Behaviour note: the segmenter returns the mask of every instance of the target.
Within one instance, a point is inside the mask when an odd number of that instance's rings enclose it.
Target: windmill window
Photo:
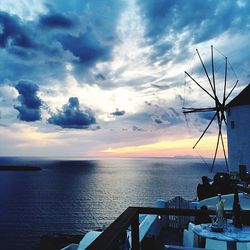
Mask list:
[[[235,122],[233,121],[231,121],[231,129],[234,129],[235,127]]]

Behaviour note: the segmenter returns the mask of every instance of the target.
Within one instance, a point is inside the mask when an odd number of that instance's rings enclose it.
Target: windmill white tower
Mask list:
[[[200,108],[183,107],[183,113],[185,114],[192,113],[209,112],[209,113],[213,112],[213,115],[210,121],[204,131],[199,138],[193,147],[194,149],[206,133],[213,122],[216,121],[218,125],[217,143],[216,144],[211,170],[212,171],[214,166],[218,151],[219,145],[221,143],[225,160],[226,166],[228,171],[232,171],[231,170],[228,165],[226,150],[222,133],[223,129],[222,128],[223,124],[227,126],[226,113],[226,108],[229,107],[226,103],[234,90],[238,83],[238,80],[236,80],[235,84],[227,94],[227,88],[228,66],[228,62],[227,57],[224,57],[224,78],[223,83],[224,81],[222,100],[218,96],[218,89],[216,85],[215,72],[214,61],[214,57],[213,46],[211,46],[211,74],[209,75],[208,71],[202,59],[198,50],[196,50],[198,56],[208,83],[209,83],[209,89],[207,89],[193,77],[189,73],[185,71],[185,73],[199,88],[203,90],[207,97],[213,100],[214,106],[210,107]],[[237,151],[231,145],[230,151]],[[235,142],[234,138],[230,145]],[[232,159],[230,155],[230,162]],[[246,150],[249,150],[249,146]]]
[[[246,165],[246,170],[250,171],[250,83],[248,86],[241,91],[233,100],[226,105],[227,121],[228,154],[228,160],[229,170],[232,172],[239,172],[239,165]]]

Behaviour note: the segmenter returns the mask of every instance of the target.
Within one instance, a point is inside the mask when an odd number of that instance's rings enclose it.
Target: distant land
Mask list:
[[[173,158],[177,158],[181,159],[184,158],[188,158],[186,159],[190,158],[194,159],[195,158],[199,158],[199,157],[191,155],[176,155],[178,156],[174,156]]]
[[[37,166],[0,166],[0,171],[39,171],[43,169]]]

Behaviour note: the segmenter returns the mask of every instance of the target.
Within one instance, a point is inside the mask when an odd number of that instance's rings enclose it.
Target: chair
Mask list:
[[[237,250],[250,250],[250,243],[237,243]]]
[[[169,227],[174,228],[180,229],[184,229],[189,221],[193,220],[195,218],[192,216],[182,216],[172,215],[168,215],[167,218],[167,223]],[[178,196],[174,198],[173,199],[166,202],[166,208],[190,208],[190,201],[188,201],[179,196]]]
[[[194,234],[193,229],[195,225],[193,223],[189,222],[188,226],[188,230],[184,229],[183,234],[183,246],[186,247],[194,247]]]
[[[205,243],[206,248],[213,248],[217,250],[225,250],[227,249],[227,245],[226,242],[222,241],[215,240],[211,239],[206,239],[206,245]],[[237,250],[250,250],[250,243],[237,243]]]
[[[194,243],[195,237],[194,239],[195,233],[194,235],[193,229],[195,225],[191,222],[189,222],[188,226],[188,230],[186,229],[184,229],[183,234],[183,246],[173,245],[164,245],[164,249],[167,250],[200,250],[203,248],[198,248],[194,247]],[[207,250],[217,250],[212,246],[209,248],[206,247]]]
[[[225,241],[221,241],[212,239],[206,239],[205,248],[213,248],[217,250],[226,250],[227,248],[227,243]]]
[[[188,231],[187,229],[184,229],[183,234],[183,246],[191,246],[191,242],[189,242]]]

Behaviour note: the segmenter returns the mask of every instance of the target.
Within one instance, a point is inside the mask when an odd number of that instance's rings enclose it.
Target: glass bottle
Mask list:
[[[218,194],[218,203],[216,205],[216,222],[217,226],[222,227],[223,225],[223,221],[224,205],[224,201],[222,199],[221,194]]]
[[[242,227],[241,210],[239,199],[238,192],[235,188],[234,195],[233,212],[233,222],[234,226],[238,228]]]

